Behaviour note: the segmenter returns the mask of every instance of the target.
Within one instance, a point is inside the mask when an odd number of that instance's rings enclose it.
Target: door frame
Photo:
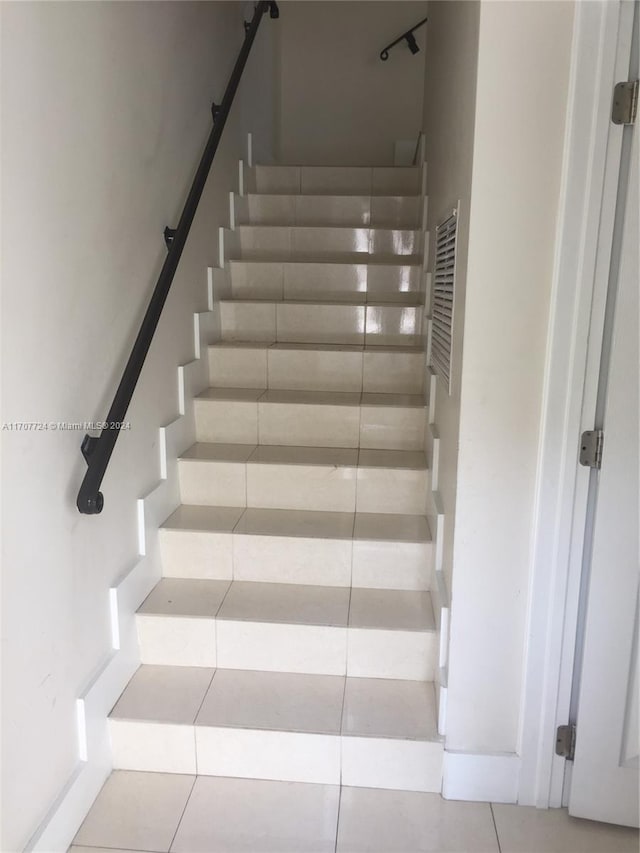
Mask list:
[[[589,471],[578,466],[578,445],[581,432],[594,426],[598,367],[588,349],[589,338],[603,321],[622,134],[622,128],[610,123],[613,86],[629,74],[618,58],[618,36],[631,38],[632,0],[576,2],[561,188],[550,309],[534,513],[523,688],[522,693],[519,748],[521,758],[518,803],[544,808],[565,805],[572,764],[554,754],[556,727],[568,723],[578,616]]]

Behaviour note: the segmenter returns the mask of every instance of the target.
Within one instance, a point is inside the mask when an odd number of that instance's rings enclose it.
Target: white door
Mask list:
[[[640,686],[638,652],[640,558],[639,553],[640,504],[639,499],[640,454],[639,385],[640,250],[639,137],[637,127],[628,127],[623,145],[621,190],[626,194],[626,206],[619,212],[621,241],[613,240],[611,286],[613,280],[614,304],[609,310],[610,346],[605,333],[600,373],[602,422],[604,442],[601,470],[593,476],[592,524],[587,528],[585,564],[589,577],[576,721],[576,741],[569,796],[569,812],[575,816],[638,827],[639,817],[639,696]],[[632,74],[637,57],[637,47],[631,58]],[[636,11],[635,28],[640,25]],[[625,147],[628,177],[625,172]]]

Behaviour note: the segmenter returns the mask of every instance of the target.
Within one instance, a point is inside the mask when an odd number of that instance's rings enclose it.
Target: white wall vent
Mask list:
[[[443,379],[450,393],[451,387],[451,367],[456,257],[457,209],[436,228],[435,262],[433,276],[430,360],[431,366]]]

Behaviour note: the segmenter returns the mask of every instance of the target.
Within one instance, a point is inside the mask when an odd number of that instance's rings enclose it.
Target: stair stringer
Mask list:
[[[159,480],[151,490],[137,500],[138,558],[122,571],[108,591],[111,631],[111,650],[95,671],[76,701],[76,719],[79,762],[24,850],[36,853],[50,853],[54,850],[66,850],[112,769],[111,751],[107,717],[117,700],[140,664],[135,618],[136,611],[161,577],[158,528],[180,503],[177,464],[177,457],[195,441],[195,422],[192,399],[209,385],[207,347],[219,338],[220,323],[217,292],[214,299],[214,283],[217,269],[208,268],[208,310],[193,314],[194,359],[177,367],[177,418],[159,429]]]
[[[432,536],[433,548],[432,575],[430,586],[439,643],[439,658],[435,681],[438,734],[444,737],[446,729],[446,707],[447,693],[450,599],[443,571],[444,526],[445,520],[443,503],[439,488],[440,460],[440,437],[437,425],[436,400],[436,375],[429,365],[431,337],[431,302],[432,274],[428,270],[430,259],[430,233],[427,229],[428,223],[428,196],[427,189],[428,165],[425,159],[426,147],[424,134],[420,135],[419,148],[422,171],[422,217],[423,245],[424,318],[423,333],[425,345],[425,381],[428,403],[428,414],[424,442],[428,465],[427,496],[427,517]]]

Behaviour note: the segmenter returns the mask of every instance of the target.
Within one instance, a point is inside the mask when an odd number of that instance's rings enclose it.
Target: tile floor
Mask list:
[[[444,801],[439,795],[335,786],[168,774],[115,771],[108,780],[75,838],[69,853],[84,853],[148,851],[152,853],[353,853],[637,853],[640,839],[636,830],[570,818],[565,810],[543,811],[525,807]]]

